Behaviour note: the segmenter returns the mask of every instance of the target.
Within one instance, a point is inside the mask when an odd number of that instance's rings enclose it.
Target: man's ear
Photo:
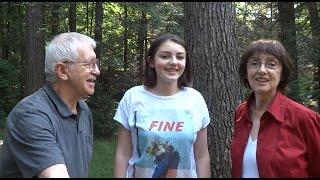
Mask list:
[[[62,62],[58,62],[57,64],[56,62],[55,69],[55,70],[57,78],[64,80],[68,80],[67,68],[66,68]]]

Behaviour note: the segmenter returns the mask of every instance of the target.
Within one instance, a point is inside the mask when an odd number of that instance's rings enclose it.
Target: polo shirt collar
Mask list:
[[[70,109],[56,93],[53,88],[51,83],[49,82],[45,82],[43,88],[44,90],[47,94],[53,103],[60,115],[60,116],[64,117],[68,117],[74,115],[72,111]],[[78,111],[80,111],[84,109],[83,104],[78,101],[77,103],[77,107],[76,107]]]
[[[282,123],[284,122],[284,111],[283,104],[285,97],[280,91],[277,91],[276,95],[274,99],[267,109],[266,111],[270,113],[276,120]],[[245,116],[247,116],[247,119],[250,119],[249,116],[250,118],[249,114],[251,103],[252,102],[255,100],[255,95],[253,91],[250,95],[246,105],[248,111],[246,112]]]

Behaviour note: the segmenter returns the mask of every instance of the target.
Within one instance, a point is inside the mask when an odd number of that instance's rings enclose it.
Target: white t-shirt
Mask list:
[[[194,155],[194,149],[193,145],[197,137],[197,132],[201,129],[206,127],[210,122],[207,106],[202,95],[196,90],[192,88],[186,87],[175,95],[169,96],[159,96],[147,91],[143,85],[133,87],[126,92],[120,102],[117,110],[114,119],[119,122],[127,129],[131,131],[131,135],[133,148],[133,154],[129,162],[127,173],[127,177],[165,177],[168,167],[171,169],[177,169],[177,177],[197,177]]]

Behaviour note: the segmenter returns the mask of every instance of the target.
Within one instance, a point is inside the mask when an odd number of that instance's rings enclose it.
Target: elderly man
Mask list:
[[[33,94],[23,99],[16,105],[7,118],[5,139],[0,156],[0,177],[15,177],[19,178],[44,177],[88,177],[88,171],[92,155],[93,145],[93,129],[92,116],[90,110],[87,105],[82,99],[94,93],[95,81],[100,72],[94,50],[96,43],[91,37],[74,32],[58,34],[46,47],[45,67],[46,81],[43,87]]]

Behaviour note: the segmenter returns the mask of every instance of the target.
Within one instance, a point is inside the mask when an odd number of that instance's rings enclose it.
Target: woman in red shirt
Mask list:
[[[245,86],[251,89],[252,93],[247,100],[239,105],[236,109],[234,121],[234,132],[231,145],[232,169],[232,177],[320,177],[320,118],[319,114],[288,98],[285,94],[285,89],[291,77],[292,65],[290,58],[282,44],[278,41],[261,39],[253,42],[248,46],[241,58],[241,62],[239,72],[240,77]]]

